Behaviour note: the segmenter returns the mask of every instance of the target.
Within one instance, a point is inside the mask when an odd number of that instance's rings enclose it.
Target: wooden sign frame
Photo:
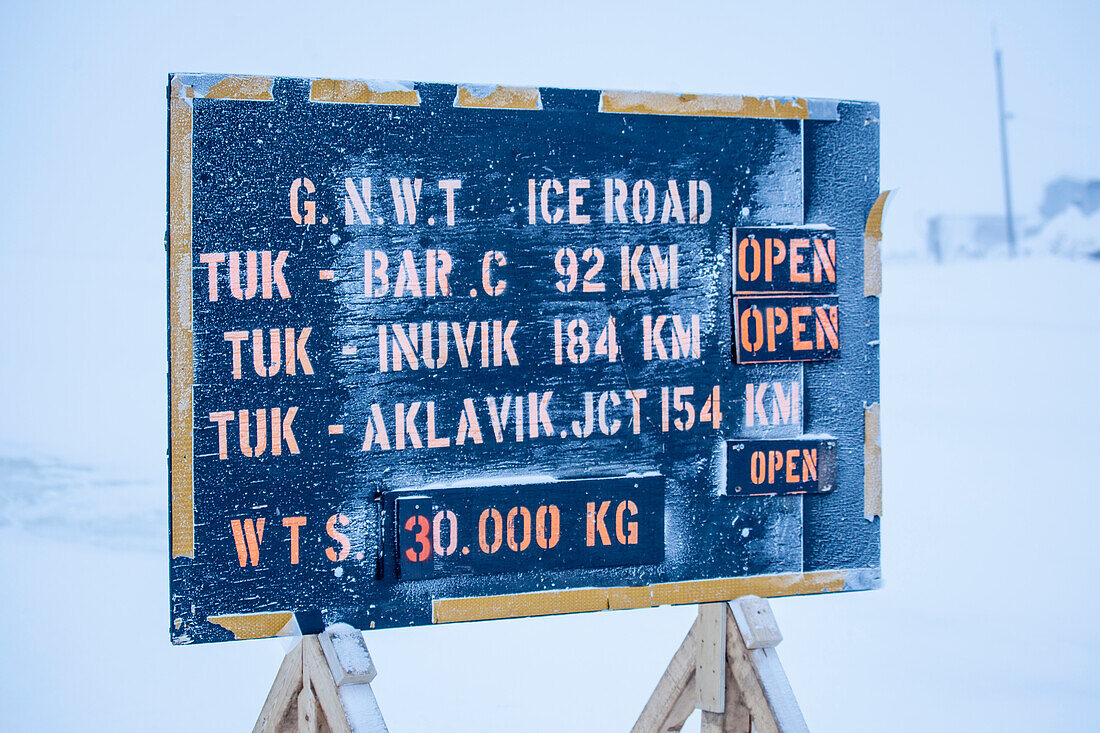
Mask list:
[[[872,589],[879,584],[881,477],[878,426],[878,248],[885,195],[878,192],[878,108],[866,102],[175,73],[168,87],[169,456],[173,643],[192,643],[316,632],[340,620],[365,629],[786,595]]]

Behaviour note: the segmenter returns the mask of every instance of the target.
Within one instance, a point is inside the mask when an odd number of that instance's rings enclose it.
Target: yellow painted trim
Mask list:
[[[792,573],[734,578],[725,578],[656,584],[651,586],[574,589],[494,596],[433,599],[433,623],[445,623],[549,615],[592,611],[640,608],[668,605],[726,601],[746,595],[773,597],[843,591],[851,573],[860,571],[835,570],[804,573]]]
[[[181,96],[182,83],[173,78],[170,101],[169,182],[169,298],[168,308],[170,339],[170,441],[171,557],[194,557],[193,452],[193,378],[194,374],[192,312],[192,111],[189,101]]]
[[[642,586],[640,587],[618,587],[606,589],[607,601],[607,609],[613,610],[652,607],[652,586]]]
[[[881,517],[883,512],[882,503],[882,480],[880,407],[877,402],[865,408],[865,443],[864,448],[865,470],[865,519],[872,521],[874,517]]]
[[[888,190],[880,193],[870,211],[865,225],[864,248],[864,288],[865,296],[877,296],[881,294],[882,286],[881,242],[883,238],[882,227],[882,222],[886,206],[893,191]]]
[[[470,85],[461,85],[457,87],[454,106],[468,108],[494,108],[507,109],[538,110],[542,109],[541,93],[539,88],[528,88],[497,86],[487,93],[481,93],[484,89]]]
[[[207,620],[232,632],[237,640],[255,639],[289,635],[291,631],[288,627],[294,619],[294,612],[286,612],[259,613],[232,615],[210,616]]]
[[[262,101],[274,101],[272,90],[274,79],[270,77],[231,75],[225,77],[211,87],[203,97],[207,99],[224,99]]]
[[[699,580],[653,585],[653,605],[670,605],[724,601],[747,595],[755,595],[763,597],[774,597],[839,591],[844,589],[847,571],[821,571],[809,573],[793,573],[757,576]]]
[[[241,100],[248,101],[274,101],[273,92],[274,77],[241,75],[208,75],[174,74],[171,79],[170,98],[189,99],[197,98]]]
[[[418,106],[420,102],[419,93],[413,89],[399,89],[379,90],[373,89],[371,81],[353,80],[315,79],[311,82],[310,98],[312,102],[347,104],[368,104]]]
[[[615,91],[602,91],[600,99],[599,111],[613,113],[675,115],[758,118],[777,119],[810,119],[809,103],[804,98],[793,99],[762,98],[734,95],[708,95]]]

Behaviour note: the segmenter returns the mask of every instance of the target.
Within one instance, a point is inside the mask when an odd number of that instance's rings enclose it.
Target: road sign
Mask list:
[[[170,455],[172,640],[185,643],[268,636],[343,622],[365,629],[470,620],[871,588],[878,584],[878,126],[877,105],[858,102],[235,76],[172,75],[169,86],[169,209]]]

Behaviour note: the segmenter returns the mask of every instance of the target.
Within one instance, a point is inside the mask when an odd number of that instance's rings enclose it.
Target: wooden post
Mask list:
[[[325,630],[321,635],[306,635],[286,655],[255,725],[253,733],[389,733],[369,684],[377,673],[360,631],[345,624],[339,624]]]
[[[673,658],[632,729],[634,733],[662,733],[680,730],[694,709],[701,709],[701,730],[706,733],[808,733],[807,727],[774,648],[783,639],[767,601],[754,596],[747,596],[730,603],[700,604],[698,617]]]
[[[697,622],[697,640],[695,666],[696,707],[705,712],[722,713],[725,707],[726,673],[725,654],[726,640],[726,612],[724,603],[699,604]]]

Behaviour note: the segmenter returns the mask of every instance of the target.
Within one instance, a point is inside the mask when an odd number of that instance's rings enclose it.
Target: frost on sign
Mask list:
[[[878,107],[868,103],[228,76],[174,75],[169,84],[169,268],[172,640],[181,643],[262,637],[345,622],[364,629],[490,618],[870,588],[878,583],[879,522],[865,518],[865,412],[878,401],[878,301],[864,295],[864,227],[878,192]]]

